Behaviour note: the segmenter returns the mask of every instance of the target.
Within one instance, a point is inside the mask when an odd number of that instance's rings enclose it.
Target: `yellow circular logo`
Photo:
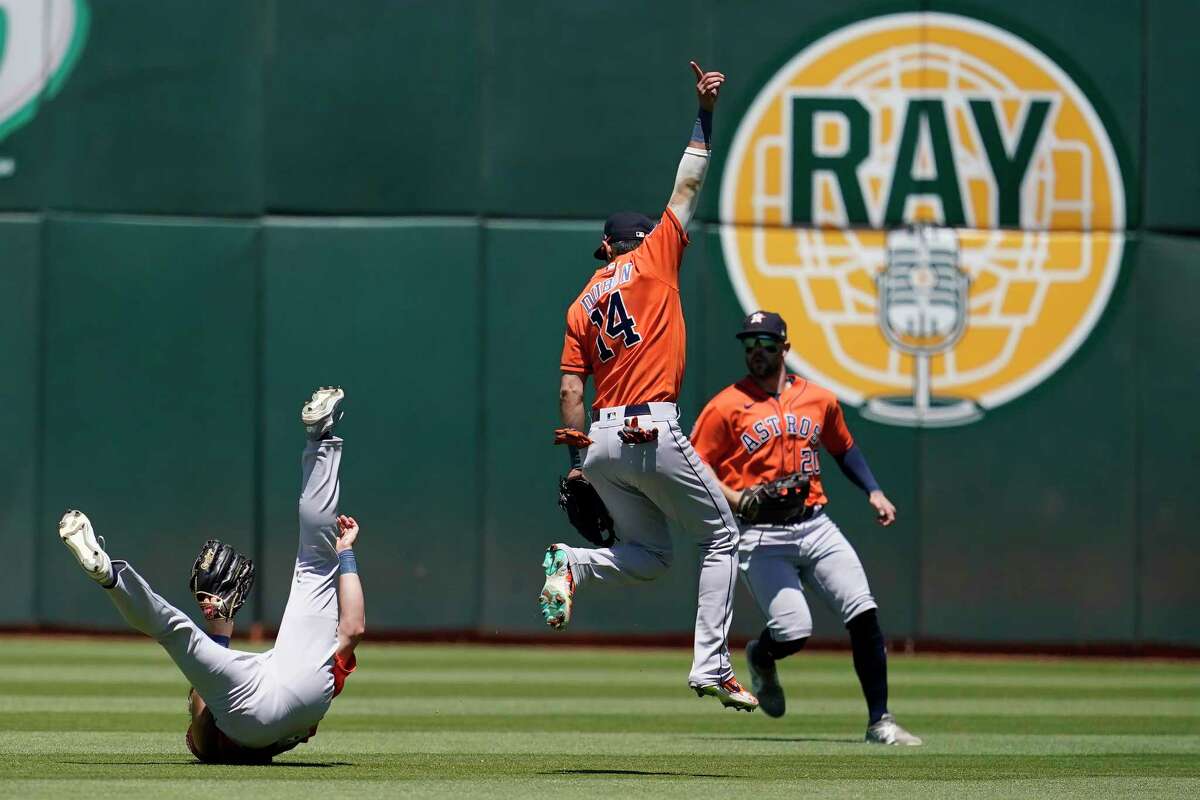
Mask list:
[[[1107,304],[1119,272],[1124,246],[1125,204],[1122,177],[1112,143],[1089,99],[1058,65],[1024,40],[983,21],[949,14],[915,13],[883,16],[849,25],[816,41],[792,58],[763,87],[739,124],[721,182],[722,246],[729,274],[743,308],[777,310],[790,324],[790,365],[881,422],[927,426],[962,424],[1024,393],[1051,375],[1084,342]]]

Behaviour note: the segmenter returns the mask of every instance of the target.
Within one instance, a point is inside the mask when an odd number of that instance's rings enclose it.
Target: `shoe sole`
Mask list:
[[[554,561],[555,550],[548,550],[544,558],[543,567],[547,577],[539,597],[539,602],[545,622],[552,629],[561,631],[566,628],[570,621],[573,600],[568,592],[558,586],[551,583],[551,581],[566,583],[566,579],[557,580],[557,571]]]
[[[84,514],[77,510],[68,510],[59,522],[59,537],[85,570],[94,575],[102,571],[103,559],[99,558],[103,552],[96,539],[90,522]]]
[[[883,746],[906,747],[915,747],[923,745],[923,741],[910,741],[906,742],[898,741],[893,741],[889,742],[878,739],[871,738],[867,738],[865,743]]]
[[[901,729],[899,730],[908,740],[903,740],[897,736],[890,741],[868,733],[865,737],[865,742],[869,744],[874,744],[884,746],[903,746],[914,747],[923,745],[923,740]]]
[[[306,427],[310,427],[335,414],[340,404],[344,399],[346,393],[339,387],[320,387],[302,408],[301,421]]]
[[[541,605],[544,619],[549,628],[560,631],[565,629],[569,623],[569,600],[565,599],[561,592],[555,590],[544,588],[539,600]],[[554,612],[550,609],[559,609]]]
[[[749,712],[753,712],[755,709],[760,707],[758,703],[751,704],[743,701],[739,701],[723,695],[714,687],[704,687],[692,686],[698,697],[716,697],[724,707]]]

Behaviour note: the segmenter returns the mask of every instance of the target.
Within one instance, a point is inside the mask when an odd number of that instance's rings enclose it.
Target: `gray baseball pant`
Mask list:
[[[670,566],[673,554],[667,518],[675,520],[685,534],[693,537],[704,554],[699,577],[693,663],[688,682],[694,686],[714,685],[734,676],[727,641],[732,615],[733,597],[736,581],[738,527],[721,489],[708,469],[699,459],[678,423],[678,410],[673,403],[650,403],[650,414],[639,416],[639,427],[658,429],[658,440],[643,444],[624,444],[617,435],[625,423],[623,408],[603,409],[588,433],[593,442],[586,450],[582,469],[611,513],[619,541],[609,548],[594,549],[563,546],[577,586],[591,580],[631,583],[655,579]]]
[[[858,554],[834,522],[824,514],[819,514],[810,520],[790,526],[747,526],[742,530],[739,553],[743,578],[768,622],[772,637],[777,641],[790,641],[811,636],[813,627],[811,613],[804,595],[805,587],[815,591],[833,612],[839,614],[844,624],[865,610],[877,608]]]
[[[333,687],[331,661],[337,646],[337,589],[338,561],[334,547],[342,439],[332,438],[307,445],[302,458],[302,487],[299,500],[300,538],[293,583],[274,648],[261,654],[221,647],[185,614],[154,592],[127,562],[113,561],[116,584],[107,594],[131,626],[159,642],[206,703],[222,733],[246,747],[265,747],[292,737],[305,735],[323,718],[331,702]]]

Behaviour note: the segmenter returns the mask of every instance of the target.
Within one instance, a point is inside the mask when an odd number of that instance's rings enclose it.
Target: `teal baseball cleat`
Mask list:
[[[542,614],[547,625],[556,630],[563,630],[569,623],[573,607],[574,581],[565,551],[552,544],[546,551],[543,566],[546,577],[539,599]]]

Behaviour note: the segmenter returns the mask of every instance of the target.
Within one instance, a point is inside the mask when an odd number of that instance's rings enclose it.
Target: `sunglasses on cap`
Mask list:
[[[748,353],[756,349],[760,348],[771,354],[779,353],[780,347],[780,343],[777,339],[767,336],[759,336],[757,337],[744,337],[742,340],[745,351]]]

